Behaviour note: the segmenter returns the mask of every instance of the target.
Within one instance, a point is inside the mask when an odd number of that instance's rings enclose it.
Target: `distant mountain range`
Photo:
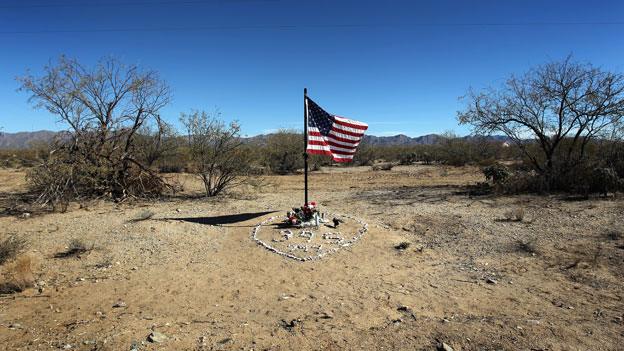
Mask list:
[[[31,146],[33,142],[48,142],[52,140],[59,132],[50,131],[44,130],[40,130],[42,131],[26,132],[8,133],[0,132],[0,149],[20,149],[27,148]]]
[[[49,142],[60,132],[42,130],[43,131],[10,133],[0,133],[0,149],[20,149],[27,148],[34,142]],[[428,145],[434,144],[442,140],[443,136],[436,134],[431,134],[415,137],[411,137],[401,134],[391,136],[381,136],[365,135],[363,142],[369,145],[384,146],[399,146]],[[252,143],[265,144],[271,134],[262,134],[260,135],[244,138],[248,142]],[[505,136],[494,135],[486,138],[496,141],[504,142],[510,140]],[[475,137],[469,136],[464,137],[468,139]]]

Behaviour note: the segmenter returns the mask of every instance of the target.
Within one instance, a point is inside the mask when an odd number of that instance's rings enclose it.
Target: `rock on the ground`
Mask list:
[[[437,350],[440,351],[454,351],[454,349],[449,345],[443,342],[439,344],[438,345]]]
[[[155,331],[154,331],[149,334],[147,339],[149,342],[156,343],[161,343],[167,340],[168,338],[165,334]]]
[[[486,281],[489,284],[497,284],[497,280],[491,278],[487,278]]]

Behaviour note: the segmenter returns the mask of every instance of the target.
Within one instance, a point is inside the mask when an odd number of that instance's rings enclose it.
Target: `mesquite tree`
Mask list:
[[[215,196],[230,188],[242,184],[246,179],[249,169],[249,154],[241,148],[242,142],[240,138],[240,126],[236,121],[226,125],[220,118],[220,113],[209,114],[204,111],[194,111],[188,114],[182,112],[180,120],[187,129],[188,149],[191,164],[190,170],[201,178],[205,188],[206,196],[210,197]]]
[[[118,199],[128,196],[162,191],[164,183],[159,177],[141,162],[137,156],[136,142],[138,131],[148,124],[153,124],[160,130],[163,125],[158,111],[170,101],[170,90],[155,71],[143,70],[134,65],[126,65],[113,58],[103,59],[93,67],[86,67],[74,59],[61,57],[57,63],[46,66],[40,76],[28,75],[18,78],[22,90],[30,93],[29,101],[39,108],[43,108],[57,116],[61,122],[68,126],[69,134],[57,147],[50,161],[58,163],[43,165],[41,170],[33,172],[32,178],[41,192],[51,192],[44,197],[64,196],[91,196],[108,195]],[[45,188],[46,179],[37,182],[36,177],[47,170],[57,172],[48,176],[53,177],[60,186],[53,189]],[[62,169],[68,171],[62,175],[56,174]]]
[[[464,98],[467,102],[466,108],[458,113],[459,123],[472,125],[477,133],[489,134],[495,132],[502,132],[517,144],[537,172],[543,176],[548,184],[552,185],[555,176],[567,174],[572,171],[584,161],[587,156],[588,145],[597,138],[605,138],[620,126],[624,120],[624,74],[605,71],[590,64],[574,62],[570,56],[561,61],[552,62],[533,68],[521,77],[512,76],[498,89],[490,88],[480,92],[470,91]],[[531,144],[530,139],[537,141]]]

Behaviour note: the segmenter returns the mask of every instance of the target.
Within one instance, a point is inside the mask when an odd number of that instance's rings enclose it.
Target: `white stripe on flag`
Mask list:
[[[331,150],[334,150],[346,152],[351,152],[355,151],[355,148],[342,148],[331,145],[329,145]]]
[[[307,147],[307,149],[314,150],[331,151],[329,146],[325,145],[310,145],[310,143]]]
[[[330,136],[327,139],[332,142],[338,144],[342,146],[351,147],[357,147],[359,144],[359,142],[346,142],[340,141],[335,139]]]
[[[324,137],[320,136],[310,135],[307,140],[312,141],[331,142],[337,144],[336,147],[340,147],[355,148],[359,145],[359,142],[352,143],[350,142],[345,142],[337,140],[331,137]]]
[[[366,123],[350,119],[338,116],[334,116],[335,119],[340,121],[343,122],[352,124],[360,126],[364,128],[367,128],[368,126]]]
[[[359,134],[363,134],[364,132],[364,130],[345,126],[335,123],[333,125],[334,129],[344,130],[345,131]]]
[[[362,139],[361,138],[359,135],[358,137],[340,133],[338,131],[332,130],[331,132],[330,130],[330,135],[335,135],[333,136],[339,137],[344,139],[353,140],[354,142],[358,142]]]

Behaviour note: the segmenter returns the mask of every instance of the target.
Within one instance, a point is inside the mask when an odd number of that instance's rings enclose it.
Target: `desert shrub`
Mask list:
[[[0,294],[9,294],[21,292],[28,288],[32,287],[34,283],[34,278],[31,265],[31,258],[27,256],[21,256],[5,268],[0,286]]]
[[[532,171],[515,171],[501,183],[500,191],[511,194],[530,193],[543,193],[547,187],[546,186],[544,178]]]
[[[160,161],[166,159],[179,158],[181,153],[177,150],[179,146],[175,128],[162,120],[158,120],[156,125],[148,124],[143,125],[137,132],[134,141],[136,152],[136,159],[142,164],[147,167],[152,168]]]
[[[171,187],[162,178],[152,171],[132,162],[125,166],[115,161],[110,163],[108,158],[98,160],[99,155],[83,144],[90,144],[91,140],[86,136],[72,144],[62,143],[51,154],[47,160],[27,172],[27,179],[30,190],[39,195],[37,202],[43,205],[51,205],[54,210],[65,211],[70,201],[97,197],[107,197],[117,199],[129,196],[158,196]],[[76,146],[77,142],[81,146]]]
[[[369,166],[373,164],[375,159],[378,158],[379,148],[376,148],[370,145],[365,141],[363,140],[358,147],[356,153],[354,154],[353,161],[347,165],[360,166]]]
[[[592,175],[584,170],[603,165],[594,159],[603,140],[616,138],[620,143],[624,115],[621,110],[624,103],[624,74],[604,70],[587,63],[575,62],[570,55],[563,60],[550,62],[533,68],[523,75],[512,75],[499,88],[488,88],[478,92],[472,90],[465,96],[466,108],[458,113],[459,123],[472,125],[476,132],[487,134],[494,132],[504,133],[523,155],[526,163],[539,175],[535,180],[548,191],[576,191],[579,172],[583,172],[582,185],[588,192],[592,189],[591,183],[584,180]],[[612,162],[607,158],[597,157],[608,165]]]
[[[32,142],[29,147],[24,149],[4,150],[0,150],[0,167],[11,168],[32,167],[44,160],[49,152],[49,147],[48,143],[38,142]]]
[[[183,173],[185,169],[184,168],[182,165],[162,165],[158,167],[159,172],[162,173]]]
[[[423,151],[423,152],[419,154],[419,160],[425,164],[425,165],[429,165],[432,163],[433,159],[433,157],[431,153],[427,151]]]
[[[496,162],[495,164],[483,168],[482,171],[487,181],[491,181],[495,184],[499,184],[507,179],[510,175],[510,170],[505,166]]]
[[[414,152],[408,152],[410,153],[405,153],[400,155],[399,162],[399,164],[404,165],[410,165],[414,163],[418,160],[418,155]]]
[[[607,196],[608,192],[615,192],[621,189],[623,182],[613,168],[593,168],[592,175],[591,190],[601,194]]]
[[[303,168],[304,164],[303,153],[303,135],[294,131],[288,130],[281,130],[269,136],[266,147],[266,151],[263,164],[273,173],[280,174],[288,174],[293,173],[297,170]]]
[[[23,252],[27,247],[27,242],[24,238],[12,235],[0,242],[0,265],[1,265],[8,261],[13,259]]]
[[[244,183],[248,174],[250,159],[249,155],[242,147],[242,143],[240,139],[240,126],[235,121],[227,125],[219,119],[220,115],[218,111],[211,115],[203,111],[195,111],[189,114],[182,113],[180,119],[187,129],[188,146],[191,166],[191,172],[201,178],[205,188],[206,196],[211,197]]]
[[[445,132],[442,136],[437,146],[438,150],[438,158],[441,163],[453,166],[462,166],[468,163],[472,160],[472,154],[471,156],[472,149],[468,143],[460,138],[455,134],[451,132]]]
[[[105,195],[119,200],[130,196],[146,196],[157,195],[169,188],[159,176],[148,167],[153,160],[153,154],[147,155],[143,152],[148,143],[142,142],[140,130],[152,123],[159,132],[164,132],[164,124],[160,118],[159,112],[170,100],[169,88],[154,71],[145,71],[136,66],[125,65],[114,59],[101,60],[94,68],[85,67],[75,60],[61,57],[56,65],[46,66],[39,77],[29,75],[19,78],[21,89],[31,94],[30,101],[54,114],[69,128],[68,132],[59,137],[42,165],[36,167],[29,175],[32,190],[40,193],[39,201],[44,204],[61,203],[61,208],[66,207],[64,203],[78,197],[96,197]]]
[[[394,164],[387,162],[383,163],[381,163],[375,164],[371,167],[373,171],[391,171],[394,166]]]

